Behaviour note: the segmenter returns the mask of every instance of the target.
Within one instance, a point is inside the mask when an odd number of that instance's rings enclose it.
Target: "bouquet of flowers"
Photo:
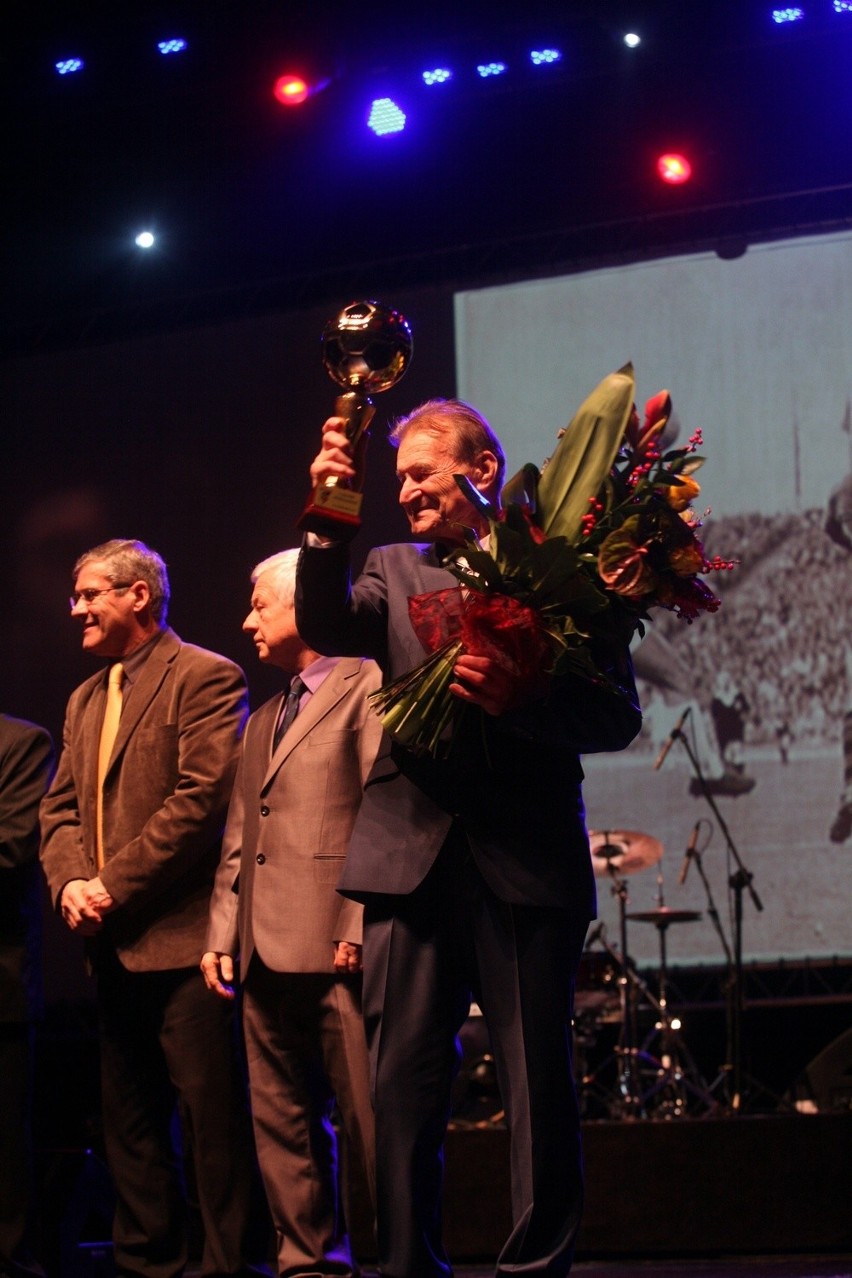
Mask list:
[[[642,422],[635,408],[633,367],[629,364],[600,382],[561,435],[555,452],[540,469],[529,463],[504,487],[502,509],[492,508],[464,475],[455,477],[471,504],[488,519],[487,545],[470,538],[446,564],[460,585],[409,599],[409,613],[416,633],[430,655],[421,665],[374,693],[371,700],[386,730],[406,748],[435,755],[449,747],[454,720],[468,708],[448,691],[455,662],[462,651],[490,656],[511,671],[521,689],[534,690],[570,671],[600,683],[604,677],[592,659],[591,640],[606,635],[627,643],[655,605],[673,610],[689,623],[701,612],[714,612],[721,604],[700,574],[734,567],[733,561],[707,557],[697,534],[702,524],[690,505],[701,489],[693,477],[702,464],[700,430],[683,447],[661,453],[660,442],[671,412],[671,395],[663,390],[647,402]]]

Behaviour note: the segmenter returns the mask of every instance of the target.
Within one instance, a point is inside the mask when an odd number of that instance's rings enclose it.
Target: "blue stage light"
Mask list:
[[[389,98],[382,98],[372,101],[368,122],[368,127],[378,136],[385,136],[403,131],[406,121],[406,114]]]
[[[187,43],[185,39],[181,38],[174,38],[172,39],[160,41],[157,46],[159,51],[162,55],[167,55],[185,51],[187,47]]]
[[[498,76],[506,72],[507,68],[505,63],[499,62],[490,62],[492,63],[478,65],[476,69],[478,74],[481,78],[486,78],[494,76]]]
[[[804,10],[799,7],[789,7],[782,9],[776,9],[772,11],[772,19],[776,24],[780,24],[798,21],[803,19],[805,15]]]
[[[55,68],[60,75],[64,75],[74,73],[79,71],[83,68],[84,64],[83,60],[79,58],[69,58],[55,62]]]
[[[636,48],[641,42],[641,38],[636,32],[629,32],[624,35],[623,40],[624,44],[629,48]]]
[[[423,83],[428,86],[445,83],[452,78],[452,71],[448,68],[440,67],[425,71],[422,74]]]
[[[530,52],[530,59],[533,65],[536,66],[552,64],[561,61],[562,55],[559,50],[552,48],[545,48],[540,50],[534,50]]]
[[[833,0],[833,6],[836,13],[852,13],[852,0]]]
[[[135,244],[140,248],[146,250],[152,248],[155,243],[155,237],[153,233],[149,231],[141,231],[135,238]]]

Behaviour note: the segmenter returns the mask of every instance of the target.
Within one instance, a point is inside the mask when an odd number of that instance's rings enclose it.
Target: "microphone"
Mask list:
[[[680,736],[683,727],[687,718],[691,712],[691,706],[687,706],[679,718],[675,726],[666,739],[653,765],[653,770],[658,770],[662,765],[676,739]]]
[[[678,881],[680,886],[684,885],[686,880],[690,863],[695,853],[696,847],[701,821],[699,820],[695,825],[693,829],[685,852],[684,859],[680,872]]]

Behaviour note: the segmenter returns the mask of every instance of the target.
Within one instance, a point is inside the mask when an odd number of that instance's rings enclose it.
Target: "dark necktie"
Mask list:
[[[291,680],[290,687],[284,702],[283,711],[280,716],[275,730],[272,749],[274,753],[283,737],[293,722],[298,712],[301,697],[306,690],[306,685],[298,675]]]

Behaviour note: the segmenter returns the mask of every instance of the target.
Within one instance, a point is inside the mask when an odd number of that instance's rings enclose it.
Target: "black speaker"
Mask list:
[[[841,1034],[818,1054],[806,1067],[797,1081],[794,1091],[797,1107],[802,1108],[810,1101],[819,1113],[852,1112],[852,1027]]]

